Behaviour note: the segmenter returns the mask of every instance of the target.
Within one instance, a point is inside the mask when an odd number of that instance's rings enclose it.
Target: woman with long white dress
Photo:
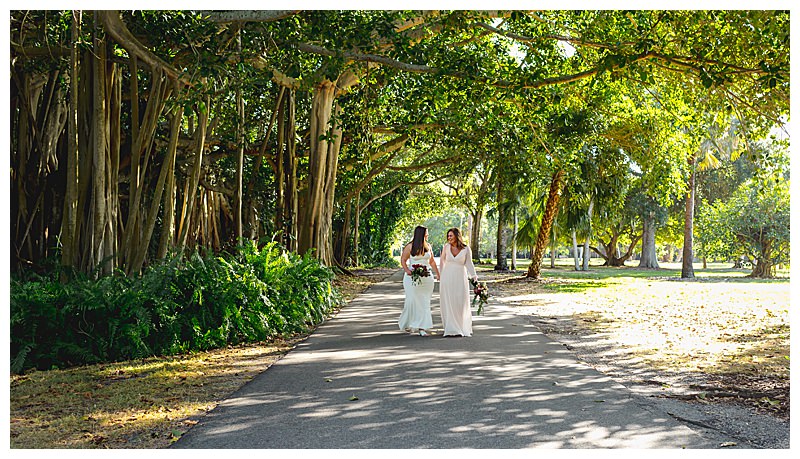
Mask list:
[[[430,244],[427,242],[428,234],[427,228],[423,226],[416,226],[412,242],[404,247],[401,257],[401,265],[405,273],[403,280],[405,296],[404,308],[399,319],[399,328],[421,336],[428,336],[430,330],[433,326],[432,322],[431,299],[434,287],[434,278],[439,279],[439,269],[435,262]],[[421,276],[416,280],[411,276],[415,265],[420,265],[427,270],[427,276]]]
[[[444,330],[443,336],[459,336],[468,337],[472,335],[472,313],[470,307],[469,290],[470,292],[469,279],[477,280],[477,274],[473,263],[471,249],[463,242],[459,228],[450,228],[447,233],[447,242],[443,247],[440,259],[440,309]]]

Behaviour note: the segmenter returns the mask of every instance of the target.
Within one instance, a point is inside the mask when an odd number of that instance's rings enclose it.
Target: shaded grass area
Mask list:
[[[588,349],[603,349],[593,357],[615,367],[643,367],[681,379],[703,380],[704,384],[693,387],[702,391],[704,402],[715,396],[749,405],[782,417],[789,417],[790,284],[788,278],[762,280],[745,277],[750,271],[746,269],[730,269],[728,265],[712,265],[709,270],[695,267],[696,279],[681,280],[679,266],[655,270],[626,267],[620,268],[594,267],[588,272],[576,272],[565,266],[543,269],[543,278],[535,281],[524,277],[524,271],[513,273],[495,273],[484,264],[483,278],[490,278],[489,287],[498,299],[518,308],[549,334],[579,336]]]
[[[267,369],[308,335],[297,335],[282,339],[184,355],[78,367],[64,370],[34,371],[10,377],[10,446],[15,449],[66,448],[166,448],[220,402],[258,374]],[[333,284],[345,299],[349,300],[396,270],[355,271],[353,276],[338,276]]]

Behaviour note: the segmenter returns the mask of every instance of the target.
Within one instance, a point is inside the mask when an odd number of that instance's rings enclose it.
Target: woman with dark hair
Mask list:
[[[441,279],[439,292],[440,296],[440,308],[444,331],[444,336],[463,336],[468,337],[472,335],[472,315],[470,307],[469,290],[469,278],[477,280],[477,274],[473,264],[471,250],[463,241],[458,228],[450,228],[447,233],[447,242],[443,247],[440,259],[440,267]]]
[[[429,331],[432,327],[431,299],[434,287],[434,278],[439,279],[439,271],[433,257],[433,253],[430,245],[427,241],[428,235],[427,227],[417,226],[414,232],[413,240],[404,247],[401,257],[401,265],[405,273],[403,280],[403,285],[405,293],[405,300],[404,307],[399,320],[399,328],[421,336],[427,336]]]

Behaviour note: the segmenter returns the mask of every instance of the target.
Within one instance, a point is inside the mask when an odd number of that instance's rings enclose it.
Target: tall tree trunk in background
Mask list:
[[[655,213],[651,211],[646,213],[643,219],[642,254],[639,265],[640,268],[659,268],[657,257],[655,240],[656,228]]]
[[[329,143],[329,126],[333,104],[336,84],[326,79],[315,88],[312,103],[310,126],[310,136],[309,169],[305,207],[301,224],[299,246],[299,252],[304,253],[316,249],[315,257],[323,261],[328,254],[324,253],[326,249],[321,247],[322,239],[321,231],[323,226],[322,215],[325,196],[325,189],[328,165]]]
[[[80,27],[82,20],[82,13],[78,10],[71,13],[72,23],[69,74],[69,91],[70,95],[68,117],[66,166],[66,184],[61,235],[62,241],[62,253],[61,266],[66,267],[76,267],[78,262],[77,257],[77,241],[78,169],[79,163],[78,140],[78,123],[79,63],[78,42],[80,35]],[[62,269],[61,282],[67,281],[66,272]]]
[[[165,160],[169,165],[166,172],[166,180],[164,184],[164,194],[162,213],[161,231],[159,243],[156,255],[157,259],[163,259],[174,246],[175,237],[175,201],[177,196],[175,182],[175,163],[177,152],[177,144],[180,132],[180,128],[182,123],[183,111],[175,111],[171,125],[171,133],[170,142]]]
[[[512,235],[512,247],[511,251],[512,255],[510,269],[515,271],[517,267],[517,251],[516,234],[518,231],[518,216],[516,206],[513,210],[513,215],[514,223]]]
[[[341,266],[347,266],[348,264],[346,259],[349,239],[351,230],[352,208],[352,204],[353,198],[349,198],[346,203],[344,214],[344,221],[340,235],[340,239],[338,247],[337,260]]]
[[[519,217],[517,214],[517,209],[518,208],[514,207],[514,229],[511,234],[511,270],[516,272],[517,268],[517,231],[519,231]]]
[[[236,175],[235,220],[235,224],[236,244],[243,244],[243,218],[242,214],[243,206],[243,184],[244,150],[245,146],[244,137],[244,104],[240,82],[237,86],[236,90],[237,120],[237,130],[236,134],[238,146],[238,153]],[[237,33],[238,49],[238,53],[240,57],[242,50],[241,45],[241,30]]]
[[[334,258],[332,242],[332,220],[334,204],[335,182],[339,152],[341,147],[342,135],[340,115],[342,109],[334,102],[339,92],[358,82],[354,74],[347,72],[339,77],[336,82],[326,80],[318,84],[314,91],[312,103],[310,127],[309,171],[306,197],[300,225],[298,248],[300,253],[314,252],[315,257],[328,266],[334,266]]]
[[[478,210],[471,212],[471,220],[469,240],[469,245],[472,252],[472,256],[473,260],[479,262],[480,260],[480,241],[481,227],[483,215],[483,209],[481,205]]]
[[[107,196],[106,203],[108,207],[107,212],[107,220],[105,242],[105,251],[109,256],[113,256],[110,261],[112,270],[119,266],[120,259],[119,254],[119,231],[121,227],[120,216],[119,183],[120,153],[121,147],[120,143],[122,136],[122,74],[117,63],[111,63],[108,67],[109,71],[108,84],[109,117],[107,122],[108,136]],[[112,51],[110,43],[108,43],[108,52]]]
[[[689,159],[689,163],[690,173],[688,187],[685,202],[685,214],[684,237],[683,254],[681,278],[694,278],[693,260],[694,256],[693,249],[693,228],[694,208],[695,190],[696,168],[696,155],[692,155]]]
[[[186,247],[186,246],[194,209],[199,181],[202,168],[202,162],[210,108],[210,95],[206,95],[204,106],[195,106],[195,112],[198,118],[198,124],[196,134],[196,147],[194,162],[192,166],[191,174],[188,178],[187,192],[184,201],[179,222],[178,239],[177,245],[180,250]]]
[[[47,258],[57,245],[63,217],[62,195],[65,191],[64,176],[58,168],[64,168],[64,145],[61,141],[69,115],[66,88],[61,84],[61,70],[42,71],[26,69],[14,64],[11,69],[11,87],[12,91],[10,143],[11,209],[11,267],[35,265]]]
[[[576,230],[573,228],[571,232],[573,249],[574,269],[576,271],[580,271],[580,257],[578,252],[579,248],[577,242],[577,237]]]
[[[353,227],[353,258],[355,266],[360,266],[359,254],[360,250],[359,245],[359,236],[360,214],[359,207],[360,209],[360,190],[354,198],[355,201],[354,206],[356,210],[355,215]]]
[[[334,100],[331,130],[332,139],[328,144],[327,158],[326,162],[328,166],[324,182],[324,198],[321,209],[322,211],[319,229],[320,230],[319,239],[320,259],[328,266],[334,266],[335,262],[333,250],[333,228],[334,200],[336,180],[336,175],[338,167],[338,160],[343,134],[341,122],[342,107]]]
[[[88,274],[93,269],[90,265],[89,255],[91,243],[91,210],[92,180],[93,172],[91,151],[92,147],[91,126],[93,113],[92,108],[92,61],[95,57],[92,50],[86,49],[81,59],[82,64],[79,72],[78,115],[78,149],[79,153],[78,176],[78,195],[76,232],[74,236],[76,240],[75,250],[79,252],[75,254],[77,270]]]
[[[258,219],[256,215],[254,191],[259,175],[269,144],[269,139],[280,109],[286,88],[281,87],[278,94],[275,107],[272,112],[264,134],[264,138],[255,161],[251,175],[247,185],[244,198],[246,203],[245,207],[247,210],[247,221],[250,222],[250,237],[256,240],[259,236],[259,231]],[[276,147],[274,164],[277,168],[277,161],[281,161],[281,144],[279,139]],[[277,185],[278,179],[277,169],[273,169],[273,174]],[[279,229],[277,222],[274,222],[276,231]],[[279,212],[276,205],[276,215],[280,213]],[[274,221],[278,219],[275,215]],[[281,193],[278,198],[282,198]]]
[[[551,228],[551,244],[550,249],[551,247],[550,266],[552,270],[556,267],[555,261],[557,254],[557,228]]]
[[[502,180],[498,180],[497,187],[498,219],[497,238],[496,240],[497,262],[493,270],[508,271],[508,263],[506,253],[508,246],[508,235],[509,229],[507,228],[508,216],[508,208],[499,204],[504,198],[503,193]]]
[[[137,252],[141,250],[144,235],[145,217],[144,192],[147,185],[146,180],[149,162],[153,148],[153,144],[158,123],[164,108],[165,102],[172,92],[172,86],[162,71],[152,73],[151,86],[144,114],[140,126],[136,127],[138,123],[133,124],[134,130],[139,133],[132,138],[131,163],[128,199],[128,215],[122,239],[123,243],[125,272],[132,274],[139,270],[133,268]],[[132,112],[138,112],[138,81],[131,77],[131,102]],[[136,60],[132,60],[132,72],[136,66]]]
[[[91,130],[92,134],[92,167],[93,171],[92,192],[92,202],[90,248],[89,265],[90,269],[100,268],[101,273],[107,274],[111,272],[111,265],[103,259],[110,254],[104,253],[105,226],[107,222],[106,185],[106,157],[107,153],[106,136],[105,46],[104,41],[99,37],[100,29],[96,25],[93,50],[94,52],[92,81],[93,109]]]
[[[143,234],[140,242],[140,246],[135,250],[133,259],[129,267],[129,274],[140,272],[146,258],[149,246],[166,186],[167,176],[174,173],[175,157],[183,112],[179,107],[174,109],[170,116],[170,135],[169,144],[161,168],[158,178],[153,190],[153,197],[143,225]]]
[[[589,267],[589,261],[591,257],[591,252],[590,247],[592,231],[592,221],[594,202],[594,197],[590,197],[589,206],[587,212],[587,221],[588,221],[586,238],[585,238],[583,247],[582,256],[583,257],[582,264],[582,271],[588,271]]]
[[[298,206],[299,202],[298,195],[297,163],[296,148],[296,104],[295,89],[290,89],[287,94],[288,116],[287,121],[288,133],[286,137],[287,141],[287,147],[284,151],[283,161],[286,186],[285,185],[284,214],[283,226],[284,228],[284,246],[290,251],[297,252],[298,228]]]
[[[527,273],[527,277],[537,279],[541,278],[541,264],[544,252],[548,244],[551,229],[558,211],[558,206],[564,179],[564,170],[558,170],[553,176],[543,216],[534,251],[531,256],[531,263]]]
[[[281,98],[276,107],[277,118],[276,141],[276,146],[274,166],[274,182],[276,199],[275,206],[275,211],[273,221],[273,225],[274,231],[280,235],[280,241],[284,238],[283,220],[284,218],[286,188],[284,155],[286,149],[285,145],[286,127],[285,104]]]

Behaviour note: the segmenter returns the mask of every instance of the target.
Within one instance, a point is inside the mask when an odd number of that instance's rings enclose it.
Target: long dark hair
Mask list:
[[[423,226],[417,226],[414,231],[413,241],[412,239],[411,255],[414,256],[424,254],[426,247],[425,240],[425,236],[427,232],[427,228]]]
[[[459,229],[454,227],[455,228],[451,228],[447,231],[448,233],[452,232],[456,241],[456,247],[460,250],[466,247],[466,245],[463,240]]]

